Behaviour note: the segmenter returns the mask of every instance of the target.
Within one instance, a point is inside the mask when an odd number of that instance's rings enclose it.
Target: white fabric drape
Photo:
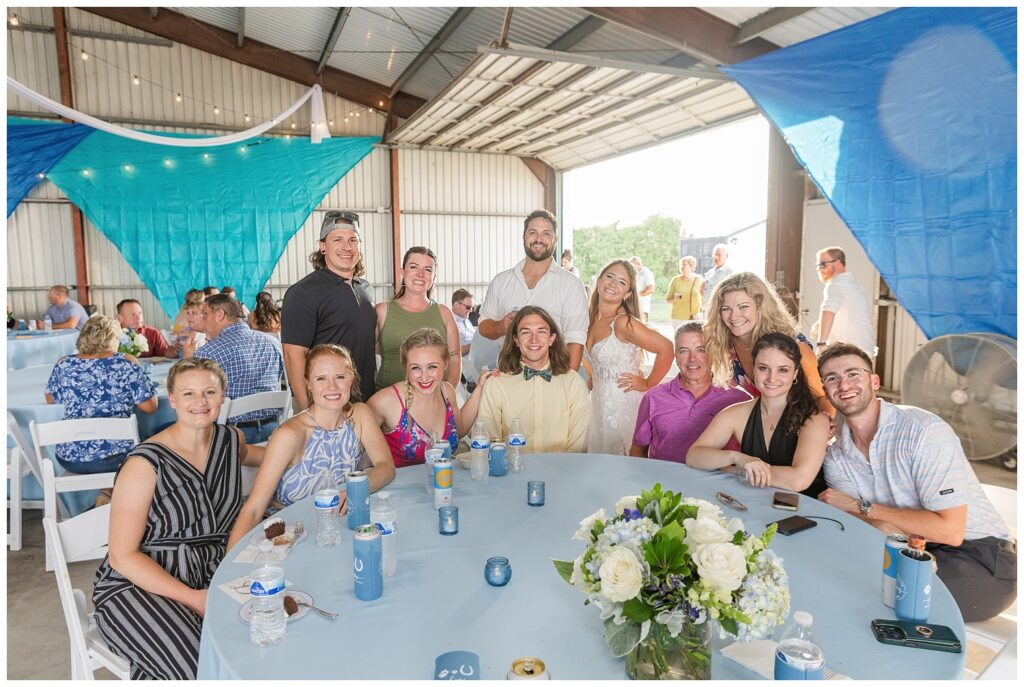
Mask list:
[[[322,90],[319,84],[313,86],[288,108],[268,121],[241,132],[216,137],[194,138],[181,138],[145,133],[106,122],[58,103],[36,92],[8,76],[8,88],[23,97],[55,113],[72,120],[112,134],[144,142],[177,147],[208,147],[234,144],[262,134],[285,120],[311,98],[311,120],[310,135],[311,143],[316,144],[331,136],[326,121]]]

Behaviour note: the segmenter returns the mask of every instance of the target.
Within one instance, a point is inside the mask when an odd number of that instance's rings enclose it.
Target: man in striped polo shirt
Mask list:
[[[965,622],[980,621],[997,615],[1012,604],[1016,596],[1016,548],[1007,526],[987,499],[953,429],[934,413],[915,407],[891,404],[876,397],[881,380],[873,372],[871,358],[860,347],[838,342],[821,351],[818,365],[827,398],[846,421],[824,460],[827,489],[819,496],[820,500],[863,519],[884,532],[918,533],[929,541],[928,550],[936,557],[939,576],[955,598]]]

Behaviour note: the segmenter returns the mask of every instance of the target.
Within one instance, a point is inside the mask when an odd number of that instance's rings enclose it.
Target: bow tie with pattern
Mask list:
[[[552,373],[550,369],[536,370],[524,365],[523,370],[525,380],[528,381],[537,376],[541,377],[545,381],[550,382],[552,379]]]

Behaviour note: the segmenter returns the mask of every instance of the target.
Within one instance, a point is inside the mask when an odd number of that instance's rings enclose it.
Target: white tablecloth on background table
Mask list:
[[[318,606],[341,614],[333,623],[311,613],[290,625],[283,644],[261,650],[250,643],[248,628],[239,618],[239,604],[216,587],[247,573],[251,565],[231,562],[247,543],[247,537],[227,555],[210,584],[197,675],[201,679],[430,679],[436,656],[455,649],[477,652],[483,679],[503,679],[513,660],[524,655],[542,658],[555,679],[624,679],[624,660],[610,657],[597,609],[583,605],[584,595],[561,580],[550,559],[572,559],[582,553],[582,542],[571,540],[580,520],[602,507],[611,514],[617,499],[661,483],[663,487],[713,501],[716,490],[727,491],[751,508],[745,513],[722,509],[741,518],[752,533],[792,513],[771,509],[772,492],[738,484],[732,476],[660,461],[613,456],[543,454],[526,456],[526,473],[472,482],[468,471],[455,467],[454,504],[460,508],[460,533],[449,537],[437,533],[437,513],[424,489],[424,467],[401,468],[389,491],[398,513],[399,561],[395,577],[385,578],[383,598],[361,603],[353,594],[352,534],[345,528],[341,545],[327,550],[315,547],[315,515],[309,498],[280,513],[288,521],[303,520],[312,535],[285,559],[283,567],[296,589],[310,593]],[[965,656],[879,644],[868,625],[873,618],[893,618],[893,612],[881,603],[882,534],[859,520],[817,501],[801,497],[800,514],[829,516],[845,522],[846,532],[830,521],[791,537],[777,536],[772,548],[783,558],[790,578],[793,610],[810,610],[829,668],[857,679],[952,679],[961,677]],[[949,626],[964,639],[964,624],[949,591],[937,579],[933,591],[930,622]],[[482,576],[486,559],[497,554],[510,558],[512,581],[504,588],[489,587]],[[757,675],[714,651],[712,673],[714,679],[755,679]],[[526,505],[527,479],[546,481],[546,506],[536,508]]]
[[[79,330],[57,330],[49,333],[41,332],[30,333],[24,331],[14,335],[7,334],[7,370],[16,370],[39,365],[53,365],[63,356],[74,353],[76,347]]]

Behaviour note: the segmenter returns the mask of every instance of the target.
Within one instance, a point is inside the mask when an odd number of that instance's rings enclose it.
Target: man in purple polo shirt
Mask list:
[[[676,362],[680,372],[676,378],[661,384],[646,393],[640,404],[632,444],[629,455],[683,463],[690,446],[699,437],[715,415],[727,406],[751,399],[750,395],[740,387],[721,388],[712,385],[701,322],[691,320],[680,325],[675,334]]]

